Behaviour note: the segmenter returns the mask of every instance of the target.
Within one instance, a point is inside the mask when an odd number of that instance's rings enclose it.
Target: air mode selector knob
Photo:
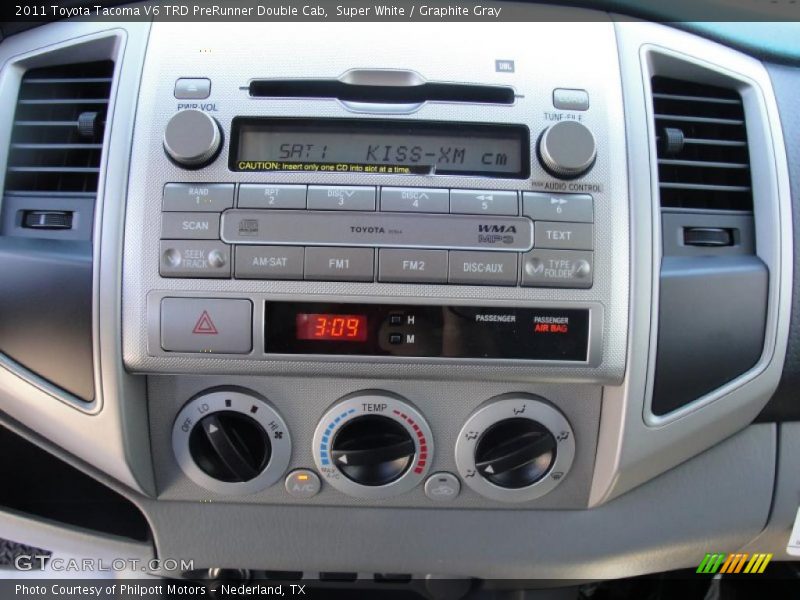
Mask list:
[[[500,421],[492,425],[484,432],[475,449],[475,462],[477,471],[490,482],[501,487],[514,489],[523,488],[533,484],[545,476],[555,460],[557,442],[551,431],[537,421],[523,418],[512,418]]]
[[[539,157],[543,166],[550,174],[562,179],[573,179],[585,174],[593,167],[596,157],[596,142],[593,134],[585,125],[576,121],[562,121],[549,127],[544,131],[539,139],[538,148]]]
[[[216,156],[221,148],[222,138],[222,133],[218,124],[214,118],[205,112],[198,110],[191,109],[177,112],[170,119],[164,131],[163,142],[164,149],[168,156],[178,165],[187,168],[198,168],[209,164]]]
[[[541,397],[524,393],[513,393],[493,398],[477,409],[466,421],[456,442],[455,456],[458,470],[465,483],[476,492],[491,499],[507,502],[522,502],[532,500],[550,492],[567,477],[575,456],[575,441],[572,428],[562,413]]]

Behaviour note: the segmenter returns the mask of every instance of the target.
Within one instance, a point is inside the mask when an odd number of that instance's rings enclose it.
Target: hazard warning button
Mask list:
[[[163,298],[161,304],[161,346],[165,351],[203,353],[229,353],[240,354],[249,353],[252,348],[252,303],[247,299]]]

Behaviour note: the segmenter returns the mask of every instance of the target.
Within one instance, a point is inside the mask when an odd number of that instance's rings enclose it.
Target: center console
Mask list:
[[[211,26],[194,23],[191,36],[175,35],[170,24],[158,24],[151,33],[136,127],[126,230],[123,337],[126,366],[149,375],[150,415],[160,496],[165,499],[200,499],[210,494],[236,502],[365,504],[375,502],[425,506],[586,506],[596,444],[600,386],[623,381],[628,330],[629,220],[621,90],[612,25],[586,27],[583,44],[553,55],[545,49],[560,44],[557,29],[531,38],[520,25],[504,25],[505,33],[447,60],[452,40],[441,36],[397,53],[377,28],[347,25],[333,55],[324,36],[306,40],[300,69],[290,34],[277,31],[265,40],[256,27],[214,35],[213,52],[203,53],[197,42]],[[289,483],[298,469],[316,482],[315,493],[293,493]],[[231,60],[233,56],[269,56],[269,63]]]

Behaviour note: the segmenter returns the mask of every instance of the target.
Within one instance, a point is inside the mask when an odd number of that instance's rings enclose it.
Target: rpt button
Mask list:
[[[306,209],[306,185],[274,184],[240,184],[238,198],[238,208],[290,209]]]
[[[161,346],[163,350],[177,352],[247,354],[252,348],[252,305],[249,300],[241,299],[169,298],[163,298],[161,302]]]
[[[449,284],[504,285],[517,285],[517,253],[451,251],[449,258]]]
[[[180,211],[189,212],[193,211],[208,212],[219,212],[233,207],[234,193],[234,184],[175,183],[169,183],[164,186],[162,206],[163,211]]]

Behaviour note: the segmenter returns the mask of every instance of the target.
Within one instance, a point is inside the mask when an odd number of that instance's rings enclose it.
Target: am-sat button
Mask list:
[[[252,303],[245,299],[168,298],[161,300],[161,346],[164,351],[199,353],[221,353],[242,354],[249,353],[252,347]]]

